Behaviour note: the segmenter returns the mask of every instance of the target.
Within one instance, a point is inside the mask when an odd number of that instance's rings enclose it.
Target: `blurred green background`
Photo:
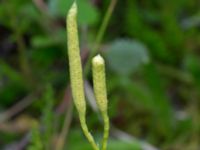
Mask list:
[[[200,0],[77,0],[79,11],[78,17],[81,53],[84,64],[91,64],[88,56],[96,45],[98,45],[98,53],[102,54],[106,61],[107,86],[109,103],[109,112],[111,127],[108,150],[200,150],[200,55],[199,51],[200,45]],[[59,141],[64,141],[64,150],[92,150],[81,131],[77,113],[73,107],[69,87],[69,73],[67,51],[67,40],[65,28],[65,17],[71,5],[74,0],[0,0],[0,150],[20,150],[25,149],[40,150],[40,144],[45,145],[46,150],[54,149]],[[86,97],[88,101],[87,122],[92,133],[100,144],[102,133],[102,122],[95,104],[92,89],[91,68],[84,74]],[[105,32],[98,31],[105,22]],[[99,32],[104,36],[98,40]],[[113,9],[109,19],[108,11]],[[108,21],[103,20],[107,13]]]

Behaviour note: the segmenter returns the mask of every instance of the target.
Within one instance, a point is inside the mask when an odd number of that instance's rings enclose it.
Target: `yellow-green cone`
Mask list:
[[[99,150],[99,149],[94,140],[92,136],[88,130],[88,128],[86,124],[86,106],[84,90],[83,82],[82,69],[80,54],[79,43],[78,37],[77,16],[77,7],[76,3],[74,3],[68,13],[67,20],[67,27],[68,47],[68,52],[69,60],[70,74],[71,86],[73,99],[77,110],[78,111],[80,120],[81,126],[85,135],[92,146],[94,150]]]
[[[102,146],[102,150],[106,150],[107,146],[107,142],[109,134],[109,120],[107,112],[107,102],[108,104],[107,95],[106,85],[105,72],[105,63],[103,58],[99,55],[98,55],[94,57],[92,61],[93,79],[93,83],[95,96],[97,103],[98,106],[102,115],[104,122],[104,134]]]
[[[76,3],[74,3],[69,11],[67,18],[67,22],[68,46],[68,52],[69,60],[70,72],[71,86],[74,102],[79,113],[83,115],[86,113],[86,105],[84,91],[83,82],[82,71],[80,53],[79,44],[77,26],[77,21],[76,23],[77,17],[77,7]]]

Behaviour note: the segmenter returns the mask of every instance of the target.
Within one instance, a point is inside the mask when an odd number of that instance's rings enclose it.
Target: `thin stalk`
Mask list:
[[[109,122],[109,118],[106,112],[106,115],[105,113],[101,116],[103,116],[104,124],[104,132],[102,144],[102,150],[106,150],[107,148],[107,143],[109,135],[109,129],[110,127]]]
[[[85,116],[81,116],[83,117],[80,116],[80,120],[81,126],[84,133],[89,142],[93,148],[95,150],[99,150],[99,148],[95,142],[93,137],[89,131],[86,123]]]
[[[92,48],[88,58],[88,60],[85,65],[84,73],[86,76],[89,72],[90,67],[90,63],[92,59],[92,58],[97,52],[100,46],[100,42],[101,43],[105,33],[107,27],[113,12],[117,2],[117,0],[111,0],[110,4],[105,15],[102,23],[98,32],[95,42],[94,47]]]
[[[62,150],[64,149],[64,145],[66,144],[65,140],[66,142],[66,138],[69,131],[70,125],[72,120],[73,110],[73,106],[71,100],[68,107],[68,108],[66,112],[66,116],[64,122],[60,136],[58,139],[59,139],[57,144],[55,150]]]

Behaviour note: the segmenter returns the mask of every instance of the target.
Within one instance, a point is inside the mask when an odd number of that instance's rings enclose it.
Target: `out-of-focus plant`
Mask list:
[[[30,150],[43,150],[44,148],[42,141],[42,140],[39,128],[36,122],[33,126],[33,128],[31,132],[31,137],[30,144],[27,149]]]
[[[28,150],[48,150],[52,149],[53,133],[54,129],[53,124],[54,117],[53,110],[52,112],[54,102],[53,95],[52,87],[49,85],[47,85],[44,93],[43,98],[45,102],[45,106],[43,109],[41,121],[42,122],[42,126],[39,125],[41,124],[35,123],[33,126],[33,128],[31,134],[31,139],[29,147],[28,145]]]

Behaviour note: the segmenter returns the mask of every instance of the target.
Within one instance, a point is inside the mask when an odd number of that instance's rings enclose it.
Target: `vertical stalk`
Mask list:
[[[102,116],[103,117],[104,125],[104,132],[102,144],[102,150],[106,150],[107,148],[107,142],[109,134],[109,120],[107,110],[107,106],[108,102],[107,97],[106,83],[105,70],[105,63],[103,58],[99,55],[95,56],[92,61],[93,80],[94,91],[96,100]]]
[[[96,49],[97,51],[102,40],[104,35],[110,19],[114,9],[117,2],[117,0],[111,0],[111,1],[105,16],[103,20],[103,22],[97,35],[95,43],[94,52],[96,52]]]
[[[107,148],[107,143],[109,135],[109,129],[110,127],[109,118],[107,114],[108,113],[104,113],[103,115],[104,125],[104,132],[102,144],[102,150],[106,150]]]
[[[86,106],[84,90],[83,82],[82,67],[80,55],[79,42],[78,36],[77,17],[77,7],[76,2],[75,2],[70,9],[68,13],[67,20],[67,27],[68,47],[68,53],[69,61],[70,73],[70,77],[72,92],[73,99],[77,110],[79,114],[80,123],[83,131],[86,137],[93,148],[95,150],[99,150],[99,149],[94,140],[88,129],[86,122]]]
[[[61,134],[60,135],[58,139],[58,142],[55,148],[55,150],[63,150],[65,144],[66,144],[65,142],[67,135],[68,134],[71,122],[73,113],[73,105],[71,101],[70,100],[69,105],[67,108],[66,114],[63,127],[62,128]]]
[[[90,64],[92,58],[97,52],[99,48],[101,42],[105,33],[107,27],[110,19],[111,17],[117,2],[117,0],[111,0],[110,4],[104,17],[103,21],[97,34],[97,35],[94,46],[91,51],[89,55],[88,60],[85,65],[85,69],[84,72],[86,76],[89,72]]]
[[[92,135],[91,134],[88,129],[85,118],[87,117],[83,116],[80,115],[80,121],[82,129],[86,137],[93,148],[95,150],[99,150],[99,148],[95,142]]]

